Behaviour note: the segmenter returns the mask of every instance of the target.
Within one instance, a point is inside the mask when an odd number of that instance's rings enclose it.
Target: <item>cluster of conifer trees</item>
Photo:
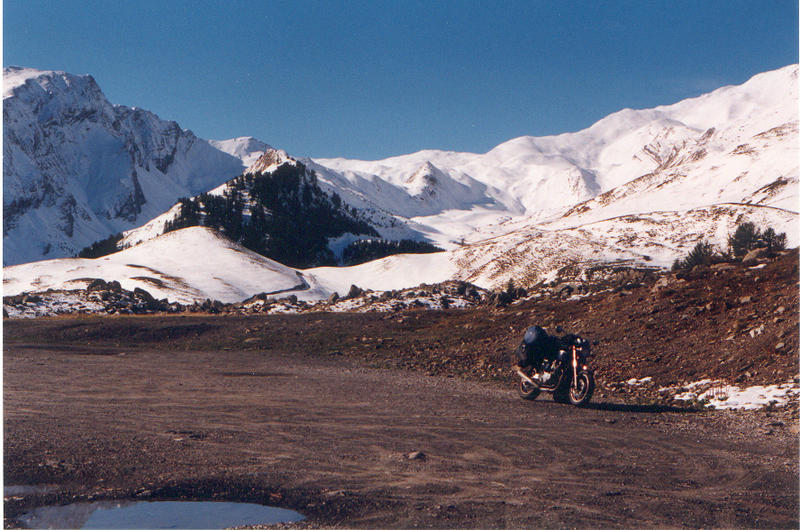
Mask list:
[[[343,251],[341,259],[342,265],[348,266],[363,263],[395,254],[404,253],[431,253],[443,251],[444,250],[428,242],[410,240],[406,239],[395,241],[380,239],[368,239],[355,241],[346,247]]]
[[[123,238],[122,232],[112,235],[105,239],[96,242],[82,249],[78,254],[78,258],[96,258],[110,254],[118,251],[117,243]]]
[[[704,240],[697,243],[684,259],[679,258],[674,261],[672,267],[672,271],[689,270],[698,265],[709,265],[715,263],[741,260],[749,251],[758,248],[764,248],[766,256],[773,256],[776,252],[786,249],[786,233],[777,233],[772,227],[768,227],[763,231],[750,221],[738,225],[734,233],[728,237],[728,251],[720,251],[710,243]]]
[[[324,265],[337,265],[336,258],[327,246],[327,239],[347,233],[375,236],[379,235],[372,226],[362,219],[360,213],[343,202],[337,194],[328,195],[319,187],[315,175],[299,162],[295,165],[286,163],[270,173],[239,176],[232,180],[223,195],[203,194],[195,198],[180,200],[181,208],[180,215],[165,225],[165,232],[198,225],[214,228],[245,247],[289,266],[300,268]]]

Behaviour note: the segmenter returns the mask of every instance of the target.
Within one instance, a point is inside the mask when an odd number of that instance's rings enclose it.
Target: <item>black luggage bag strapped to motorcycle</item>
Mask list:
[[[522,341],[519,346],[515,351],[516,360],[518,365],[524,368],[529,366],[536,367],[546,357],[552,357],[557,351],[557,339],[548,335],[546,331],[538,325],[529,327],[526,331]]]

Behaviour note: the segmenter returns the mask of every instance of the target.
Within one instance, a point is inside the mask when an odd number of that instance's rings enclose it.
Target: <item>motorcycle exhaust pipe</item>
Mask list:
[[[538,383],[537,383],[532,379],[525,374],[519,367],[515,367],[515,373],[519,376],[525,381],[532,385],[538,386]]]

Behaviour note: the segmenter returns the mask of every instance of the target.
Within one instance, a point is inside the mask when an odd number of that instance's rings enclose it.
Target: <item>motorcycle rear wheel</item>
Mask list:
[[[589,403],[593,394],[595,384],[593,376],[590,372],[584,371],[578,373],[576,384],[570,385],[568,398],[571,404],[578,407],[584,406]]]
[[[520,380],[517,386],[518,393],[522,399],[529,400],[533,400],[537,398],[541,390],[539,386],[524,380]]]

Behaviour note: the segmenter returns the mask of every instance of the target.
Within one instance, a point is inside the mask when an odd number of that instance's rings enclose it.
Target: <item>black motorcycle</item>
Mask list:
[[[544,359],[538,369],[529,369],[531,373],[526,373],[517,367],[516,372],[520,377],[518,388],[519,395],[525,400],[534,400],[543,391],[552,392],[554,401],[561,403],[569,403],[576,406],[585,406],[591,399],[595,386],[594,373],[588,361],[592,354],[590,342],[577,335],[566,335],[559,339],[560,347],[554,359]]]

